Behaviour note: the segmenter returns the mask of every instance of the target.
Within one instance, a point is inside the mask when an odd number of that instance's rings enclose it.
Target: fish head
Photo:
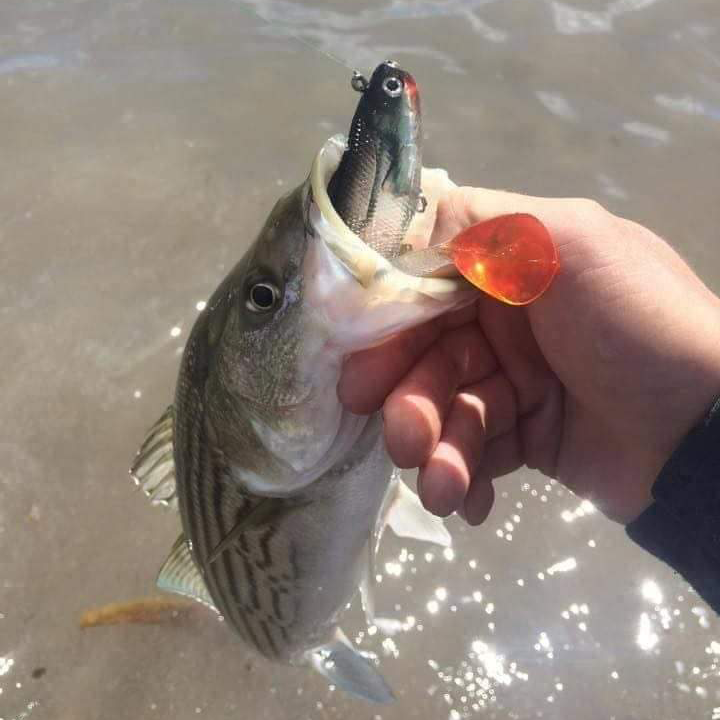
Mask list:
[[[302,325],[303,305],[304,261],[307,248],[306,207],[310,196],[306,183],[279,199],[255,241],[243,258],[218,288],[208,304],[208,340],[214,351],[213,356],[217,378],[222,387],[235,401],[270,412],[276,412],[301,402],[306,394],[302,386],[294,381],[294,371],[301,348],[300,329]]]
[[[334,210],[326,189],[345,149],[344,137],[335,137],[323,146],[305,183],[278,201],[253,246],[216,292],[207,307],[207,336],[214,348],[208,408],[218,432],[237,436],[224,439],[222,447],[239,449],[231,461],[240,484],[257,495],[284,496],[298,492],[348,456],[359,441],[368,420],[345,411],[335,394],[344,356],[378,343],[387,337],[470,301],[476,294],[463,279],[420,278],[404,274],[347,227]]]

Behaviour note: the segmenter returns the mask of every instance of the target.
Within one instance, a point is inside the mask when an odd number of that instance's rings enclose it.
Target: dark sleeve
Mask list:
[[[720,613],[720,399],[717,400],[704,420],[689,433],[664,466],[652,489],[655,502],[638,518],[626,527],[626,532],[631,539],[680,573],[716,612]]]

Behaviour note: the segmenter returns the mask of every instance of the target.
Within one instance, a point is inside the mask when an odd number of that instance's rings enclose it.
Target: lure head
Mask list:
[[[349,130],[345,151],[328,188],[328,193],[335,209],[345,224],[367,244],[388,258],[399,255],[409,224],[420,205],[421,191],[422,140],[420,102],[416,83],[412,76],[393,62],[384,62],[377,67],[368,81],[357,73],[351,85],[362,93]]]
[[[379,132],[385,131],[388,135],[397,134],[400,142],[416,141],[419,136],[421,125],[420,121],[421,115],[420,100],[416,82],[411,74],[401,68],[393,61],[387,61],[380,64],[374,71],[371,77],[362,90],[363,96],[357,109],[369,124]]]

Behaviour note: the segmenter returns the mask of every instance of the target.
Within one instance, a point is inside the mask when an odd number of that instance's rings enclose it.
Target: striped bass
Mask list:
[[[386,180],[406,193],[419,193],[419,181],[399,182],[401,173],[418,173],[420,155],[402,166],[381,164],[370,173],[365,196],[357,188],[353,171],[334,183],[332,201],[327,188],[352,147],[342,136],[329,139],[315,157],[308,179],[278,201],[251,248],[218,287],[198,317],[184,349],[174,403],[148,433],[130,473],[153,500],[179,508],[183,530],[158,576],[159,588],[196,599],[219,612],[235,632],[267,658],[278,662],[310,664],[340,689],[371,701],[388,702],[393,694],[372,663],[357,652],[339,628],[340,615],[360,588],[367,619],[390,631],[393,624],[375,619],[372,598],[373,562],[385,525],[397,534],[449,546],[450,538],[440,519],[430,516],[393,468],[384,446],[381,415],[357,416],[343,409],[335,391],[344,356],[470,301],[475,295],[463,279],[414,277],[392,265],[393,248],[381,255],[362,235],[362,226],[353,231],[335,208],[356,208],[337,199],[352,187],[358,202],[377,212],[376,194],[393,192]],[[403,208],[387,237],[428,244],[437,196],[451,185],[444,171],[423,171],[422,179],[428,210],[411,221]],[[390,123],[394,109],[386,106],[382,132],[402,134],[408,123]],[[407,143],[399,136],[391,153],[407,152]],[[407,93],[391,83],[393,98],[407,101]]]

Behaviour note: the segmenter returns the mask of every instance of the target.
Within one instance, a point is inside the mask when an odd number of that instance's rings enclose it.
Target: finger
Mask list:
[[[437,218],[431,244],[449,239],[468,226],[502,215],[516,213],[526,213],[534,215],[543,222],[559,245],[585,232],[589,224],[597,224],[597,218],[603,216],[606,220],[614,217],[599,204],[590,200],[578,198],[549,198],[537,197],[499,190],[469,187],[458,187],[448,192],[438,205]]]
[[[356,353],[347,358],[344,364],[337,390],[340,401],[349,410],[357,414],[369,414],[379,409],[392,389],[407,373],[437,337],[445,330],[467,323],[475,317],[474,305],[451,313],[399,334],[380,345]]]
[[[388,393],[408,371],[412,365],[439,335],[438,323],[430,322],[397,335],[381,345],[351,355],[344,363],[337,391],[341,403],[352,412],[358,414],[369,414],[380,409]]]
[[[486,337],[500,365],[517,392],[518,400],[518,412],[522,415],[528,414],[542,404],[551,388],[557,381],[539,347],[534,335],[525,309],[502,304],[487,296],[478,303],[478,317]]]
[[[513,429],[491,440],[486,443],[480,468],[481,473],[491,479],[496,479],[516,470],[525,464],[520,439],[517,428]]]
[[[478,384],[463,389],[455,398],[443,426],[441,439],[418,476],[418,485],[421,497],[426,508],[437,515],[446,516],[460,508],[467,493],[472,478],[480,464],[486,439],[506,433],[515,425],[517,414],[515,396],[512,386],[502,374],[496,372]]]
[[[563,389],[559,381],[555,380],[547,388],[542,401],[533,411],[519,420],[519,437],[524,463],[530,468],[537,469],[549,477],[555,477],[557,473],[557,460],[563,435],[562,430],[564,415],[564,394]]]
[[[487,476],[482,473],[478,473],[473,479],[464,501],[462,514],[466,521],[471,525],[479,525],[486,519],[490,512],[494,501],[494,490],[492,482]]]
[[[472,322],[442,335],[441,341],[433,345],[390,395],[384,405],[385,433],[388,450],[395,463],[400,467],[406,468],[424,465],[440,439],[443,422],[453,400],[458,387],[475,383],[492,373],[496,366],[496,361],[477,324]]]

